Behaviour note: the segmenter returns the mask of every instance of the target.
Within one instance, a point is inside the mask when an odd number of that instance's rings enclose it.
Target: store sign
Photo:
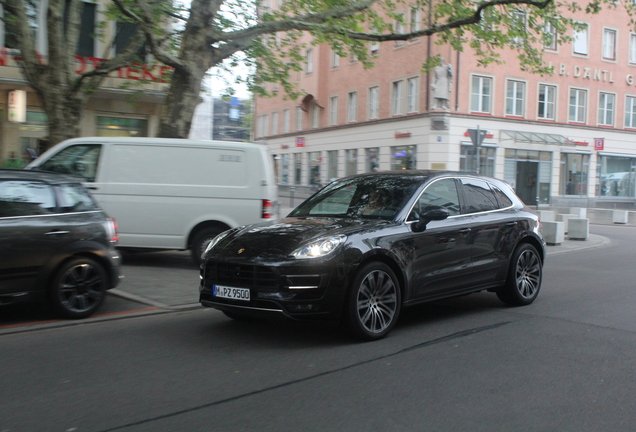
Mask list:
[[[296,147],[305,147],[305,138],[303,137],[296,137],[295,141],[296,145]]]
[[[22,90],[16,90],[14,91],[10,91],[8,95],[8,121],[16,123],[24,123],[26,120],[26,91]]]
[[[588,146],[589,144],[588,142],[584,141],[574,141],[574,144],[577,146]]]
[[[402,138],[409,137],[411,136],[411,132],[401,132],[397,131],[399,132],[395,132],[394,137],[397,138]]]
[[[594,149],[598,151],[600,151],[604,150],[604,139],[602,138],[595,138],[594,141]]]

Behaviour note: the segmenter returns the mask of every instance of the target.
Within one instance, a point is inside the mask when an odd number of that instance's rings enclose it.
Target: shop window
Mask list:
[[[310,152],[308,155],[308,184],[312,186],[319,186],[321,182],[320,165],[321,160],[320,152]]]
[[[358,153],[357,149],[349,149],[345,151],[346,160],[345,173],[346,176],[357,174],[357,157]]]
[[[289,164],[290,166],[289,159],[290,154],[283,154],[281,157],[281,183],[285,185],[289,185]]]
[[[460,154],[460,171],[465,172],[478,173],[489,176],[494,177],[496,148],[490,147],[480,146],[477,153],[477,148],[471,144],[467,143],[461,145]],[[479,170],[477,170],[477,166],[479,163]]]
[[[636,195],[636,158],[607,156],[599,156],[599,195],[605,197],[625,197],[634,198]]]
[[[103,137],[143,137],[148,136],[147,120],[143,119],[116,117],[103,116],[97,116],[97,135]]]
[[[379,152],[379,148],[375,147],[366,149],[366,171],[371,172],[378,171],[380,165]]]
[[[561,155],[561,166],[560,191],[560,195],[566,195],[587,196],[588,190],[588,177],[590,154],[570,154],[566,153]]]
[[[296,185],[300,185],[302,180],[301,176],[302,172],[302,153],[295,153],[294,156],[294,184]]]
[[[327,160],[328,158],[328,164],[327,173],[328,181],[332,181],[332,179],[336,179],[338,176],[338,153],[337,149],[332,151],[328,151]]]
[[[416,168],[416,161],[415,157],[416,153],[416,146],[412,145],[413,146],[399,146],[391,147],[391,170],[408,170]]]

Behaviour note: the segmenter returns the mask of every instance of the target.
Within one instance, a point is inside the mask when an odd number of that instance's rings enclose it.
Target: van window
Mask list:
[[[81,144],[67,147],[54,155],[38,167],[39,170],[51,171],[64,174],[68,174],[80,177],[87,182],[94,182],[96,177],[98,162],[102,146],[98,144]]]

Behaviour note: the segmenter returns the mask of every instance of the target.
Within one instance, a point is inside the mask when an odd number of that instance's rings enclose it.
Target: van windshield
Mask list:
[[[40,170],[49,171],[81,177],[85,182],[94,182],[96,176],[98,161],[102,146],[98,144],[81,144],[67,147],[57,153],[36,168]]]

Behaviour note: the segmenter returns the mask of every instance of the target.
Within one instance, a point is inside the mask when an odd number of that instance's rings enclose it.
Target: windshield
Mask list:
[[[423,182],[424,178],[416,176],[388,175],[373,175],[340,180],[331,183],[317,194],[302,203],[289,214],[293,217],[339,217],[393,220]]]

